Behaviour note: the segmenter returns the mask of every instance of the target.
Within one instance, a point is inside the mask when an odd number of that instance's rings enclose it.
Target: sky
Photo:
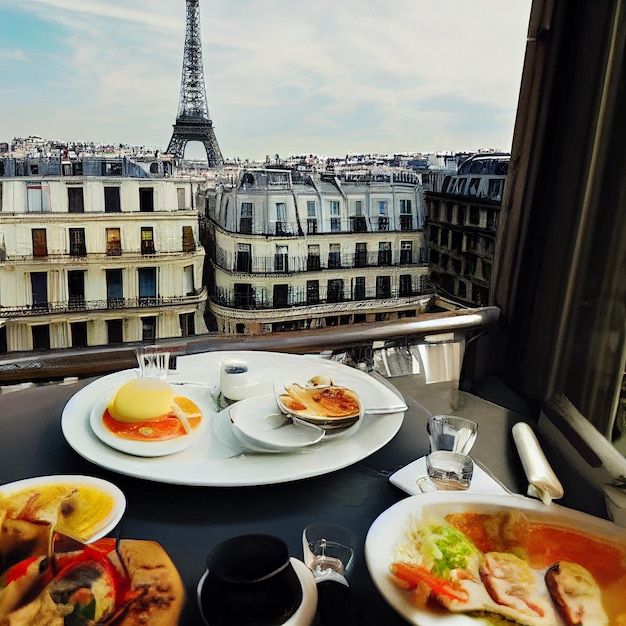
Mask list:
[[[531,0],[263,0],[200,0],[202,51],[209,113],[223,157],[248,159],[305,154],[336,156],[359,153],[510,150],[523,64]],[[0,0],[0,142],[35,134],[48,139],[167,148],[178,107],[185,33],[185,0]],[[185,155],[189,159],[204,155],[200,143],[189,143]]]

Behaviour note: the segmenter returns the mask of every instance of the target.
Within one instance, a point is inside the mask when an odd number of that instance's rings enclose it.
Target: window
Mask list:
[[[239,231],[244,234],[252,234],[252,228],[253,206],[251,202],[241,202],[241,211]]]
[[[149,268],[138,268],[139,288],[139,297],[141,306],[148,306],[157,304],[156,300],[157,296],[156,279],[156,268],[149,267]]]
[[[341,230],[340,205],[338,200],[330,200],[329,203],[329,208],[330,220],[331,232],[340,232]]]
[[[351,232],[367,232],[367,226],[366,221],[364,216],[351,216],[350,218]]]
[[[85,306],[85,270],[68,270],[68,285],[69,307],[71,309],[83,309]]]
[[[317,232],[317,220],[315,219],[308,218],[307,221],[307,234],[316,234]]]
[[[317,214],[316,213],[316,202],[314,201],[307,201],[307,217],[310,218],[316,218]]]
[[[378,212],[379,216],[383,216],[387,215],[387,200],[379,200],[378,203]]]
[[[85,229],[83,228],[69,228],[69,252],[70,256],[78,257],[82,257],[86,256]]]
[[[107,296],[107,308],[120,308],[123,304],[123,292],[122,269],[105,269]]]
[[[184,337],[191,336],[195,335],[195,317],[194,313],[184,313],[179,315],[179,319],[181,334]]]
[[[306,300],[308,305],[315,305],[319,303],[319,280],[309,280],[306,284]]]
[[[141,318],[142,332],[142,341],[152,341],[156,339],[157,331],[156,333],[157,318],[153,316]]]
[[[340,218],[334,217],[332,217],[330,221],[331,225],[331,232],[340,232],[341,230],[341,222]]]
[[[412,204],[411,200],[407,199],[400,199],[400,230],[412,230],[413,226]]]
[[[177,209],[180,210],[185,210],[186,206],[185,199],[185,188],[177,188]]]
[[[183,290],[185,295],[190,296],[195,294],[194,273],[194,265],[190,265],[183,268]]]
[[[123,174],[123,170],[122,161],[108,159],[101,162],[101,172],[102,176],[120,176]]]
[[[399,280],[399,296],[408,296],[412,295],[412,276],[409,274],[403,274],[405,275],[400,275]]]
[[[249,273],[252,271],[252,267],[251,244],[237,243],[236,260],[236,271],[241,272]]]
[[[343,300],[343,280],[339,279],[332,279],[328,281],[327,288],[327,302],[331,303],[334,302],[339,302]]]
[[[50,333],[49,324],[43,325],[32,326],[32,332],[33,350],[50,350]]]
[[[30,272],[31,286],[31,294],[32,308],[36,310],[47,310],[48,306],[48,297],[47,272]]]
[[[32,183],[27,185],[27,212],[48,212],[51,210],[50,193],[48,183]]]
[[[367,243],[356,243],[355,256],[355,260],[354,267],[366,267],[367,263]]]
[[[411,264],[413,261],[413,241],[401,241],[400,260],[400,264]]]
[[[277,272],[288,272],[288,246],[277,245],[276,250],[274,264],[274,270]]]
[[[255,308],[254,290],[250,284],[238,283],[234,285],[234,300],[233,305],[235,308],[246,309]]]
[[[139,210],[142,212],[154,212],[154,197],[153,188],[149,187],[139,188]]]
[[[107,245],[106,254],[109,256],[121,256],[122,252],[121,245],[120,228],[106,228]]]
[[[153,227],[141,227],[141,255],[150,255],[155,254],[155,249],[153,237]]]
[[[182,251],[186,253],[192,253],[196,251],[196,244],[193,230],[193,226],[182,226]]]
[[[284,202],[276,203],[276,235],[283,235],[287,234],[286,211],[286,206]]]
[[[107,344],[114,344],[123,343],[123,320],[119,319],[113,319],[111,320],[106,320],[107,336]]]
[[[70,324],[71,339],[71,343],[72,347],[85,347],[88,345],[87,328],[87,322],[74,322]]]
[[[275,284],[273,287],[273,308],[282,308],[288,306],[288,284]]]
[[[339,243],[330,244],[329,249],[328,265],[329,269],[335,269],[341,267],[341,247]]]
[[[46,229],[32,229],[31,234],[32,239],[33,257],[45,257],[48,255],[47,242],[47,238]]]
[[[320,270],[321,265],[320,260],[320,249],[319,245],[308,245],[307,266],[307,271],[315,271]]]
[[[391,242],[379,242],[378,263],[379,266],[387,266],[391,265]]]
[[[364,300],[366,296],[365,287],[365,277],[355,277],[353,285],[353,300],[357,301],[360,300]]]
[[[380,299],[385,298],[389,298],[391,295],[391,276],[376,276],[376,298]]]
[[[362,207],[363,203],[362,200],[355,200],[354,203],[354,211],[353,215],[356,216],[362,216],[363,214]]]
[[[506,350],[500,366],[503,378],[526,399],[540,408],[550,439],[564,436],[570,443],[555,442],[569,458],[603,489],[613,480],[624,482],[624,421],[620,422],[617,410],[624,374],[624,251],[626,247],[626,162],[623,156],[626,101],[625,9],[623,2],[582,0],[574,3],[559,1],[534,3],[529,41],[520,98],[527,106],[518,112],[511,162],[503,199],[495,256],[492,301],[503,310],[501,319],[506,320]],[[580,98],[579,84],[590,85],[584,98]],[[544,24],[550,24],[550,35],[544,39]],[[500,348],[503,335],[492,338]],[[619,470],[609,476],[610,465]]]
[[[84,213],[84,203],[83,186],[77,187],[72,186],[67,188],[68,194],[68,213]]]
[[[340,208],[339,201],[337,200],[330,200],[329,203],[329,213],[331,217],[334,216],[339,216],[340,214]]]
[[[121,212],[120,193],[120,187],[104,187],[104,203],[105,213],[114,213]]]

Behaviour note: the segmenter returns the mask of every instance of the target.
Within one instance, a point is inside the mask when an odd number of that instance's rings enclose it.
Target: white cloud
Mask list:
[[[201,25],[208,107],[224,154],[255,158],[265,154],[305,152],[343,153],[357,150],[462,149],[464,145],[508,148],[511,139],[524,50],[530,0],[474,0],[471,5],[461,0],[394,0],[386,4],[371,0],[211,0],[201,0]],[[177,109],[185,25],[183,0],[25,0],[18,5],[0,0],[0,22],[7,11],[47,28],[53,47],[39,51],[36,38],[20,32],[20,44],[5,48],[0,40],[0,58],[11,56],[24,68],[4,81],[6,69],[0,67],[0,83],[13,85],[3,106],[8,113],[0,122],[0,139],[33,132],[46,136],[68,136],[166,146]],[[46,99],[37,105],[42,88],[45,84]],[[33,98],[24,106],[29,92]]]

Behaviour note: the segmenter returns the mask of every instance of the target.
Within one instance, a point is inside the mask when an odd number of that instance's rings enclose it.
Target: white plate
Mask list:
[[[469,511],[491,513],[503,510],[525,511],[532,520],[543,520],[549,523],[593,534],[622,545],[626,544],[626,530],[608,521],[554,504],[547,506],[539,501],[517,495],[502,495],[472,494],[468,492],[445,492],[441,491],[408,497],[382,513],[374,522],[368,532],[365,543],[365,556],[368,569],[375,584],[388,603],[411,624],[419,626],[477,626],[485,621],[462,614],[437,613],[416,607],[411,601],[409,593],[398,588],[389,578],[389,569],[394,549],[403,536],[411,517],[442,516],[450,513]]]
[[[196,403],[202,412],[203,416],[199,425],[192,433],[169,440],[161,441],[141,441],[125,439],[117,436],[106,428],[102,418],[105,410],[117,391],[118,387],[109,390],[98,399],[90,411],[90,425],[96,435],[102,442],[119,451],[132,455],[144,457],[154,457],[170,455],[183,451],[198,441],[208,421],[206,415],[212,414],[212,407],[206,404],[206,395],[203,390],[193,386],[178,385],[174,388],[176,395],[187,397]]]
[[[0,494],[5,497],[23,490],[35,488],[48,485],[67,484],[75,486],[87,486],[101,491],[109,495],[113,500],[113,507],[109,514],[86,540],[89,544],[107,535],[116,526],[123,516],[126,506],[126,499],[122,491],[112,483],[99,478],[83,475],[50,475],[26,479],[6,484],[0,486]]]
[[[280,411],[273,394],[249,399],[235,403],[230,409],[230,418],[236,434],[241,437],[243,443],[262,450],[266,449],[272,451],[293,451],[316,444],[324,437],[325,431],[317,426],[305,423],[294,423]]]
[[[136,370],[126,370],[99,378],[76,393],[64,407],[61,419],[62,431],[69,445],[80,455],[101,467],[127,475],[165,483],[222,487],[266,485],[293,481],[321,475],[350,466],[380,449],[394,437],[402,425],[404,412],[394,412],[378,415],[365,415],[360,428],[353,435],[334,438],[319,446],[311,446],[295,453],[241,455],[241,447],[230,447],[214,435],[213,423],[218,409],[208,415],[207,426],[195,445],[177,454],[164,457],[142,458],[124,454],[102,443],[93,432],[89,423],[91,409],[96,398],[136,376]],[[266,376],[265,396],[273,392],[273,376],[276,368],[292,364],[294,368],[304,367],[313,360],[324,367],[330,367],[338,377],[346,373],[354,382],[352,386],[359,394],[363,388],[365,408],[393,407],[398,405],[398,397],[393,391],[363,372],[314,357],[266,352],[238,351],[215,351],[177,358],[177,370],[167,378],[172,382],[188,383],[203,394],[204,405],[212,406],[214,390],[219,386],[219,362],[225,358],[244,358],[250,367]]]

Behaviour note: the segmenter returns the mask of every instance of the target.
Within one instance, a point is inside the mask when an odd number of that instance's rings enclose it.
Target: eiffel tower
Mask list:
[[[178,111],[174,128],[166,153],[182,159],[184,155],[186,144],[190,141],[199,141],[205,146],[209,168],[223,166],[223,158],[215,134],[212,123],[209,117],[203,68],[200,28],[200,19],[199,0],[186,0],[186,28],[181,83]]]

